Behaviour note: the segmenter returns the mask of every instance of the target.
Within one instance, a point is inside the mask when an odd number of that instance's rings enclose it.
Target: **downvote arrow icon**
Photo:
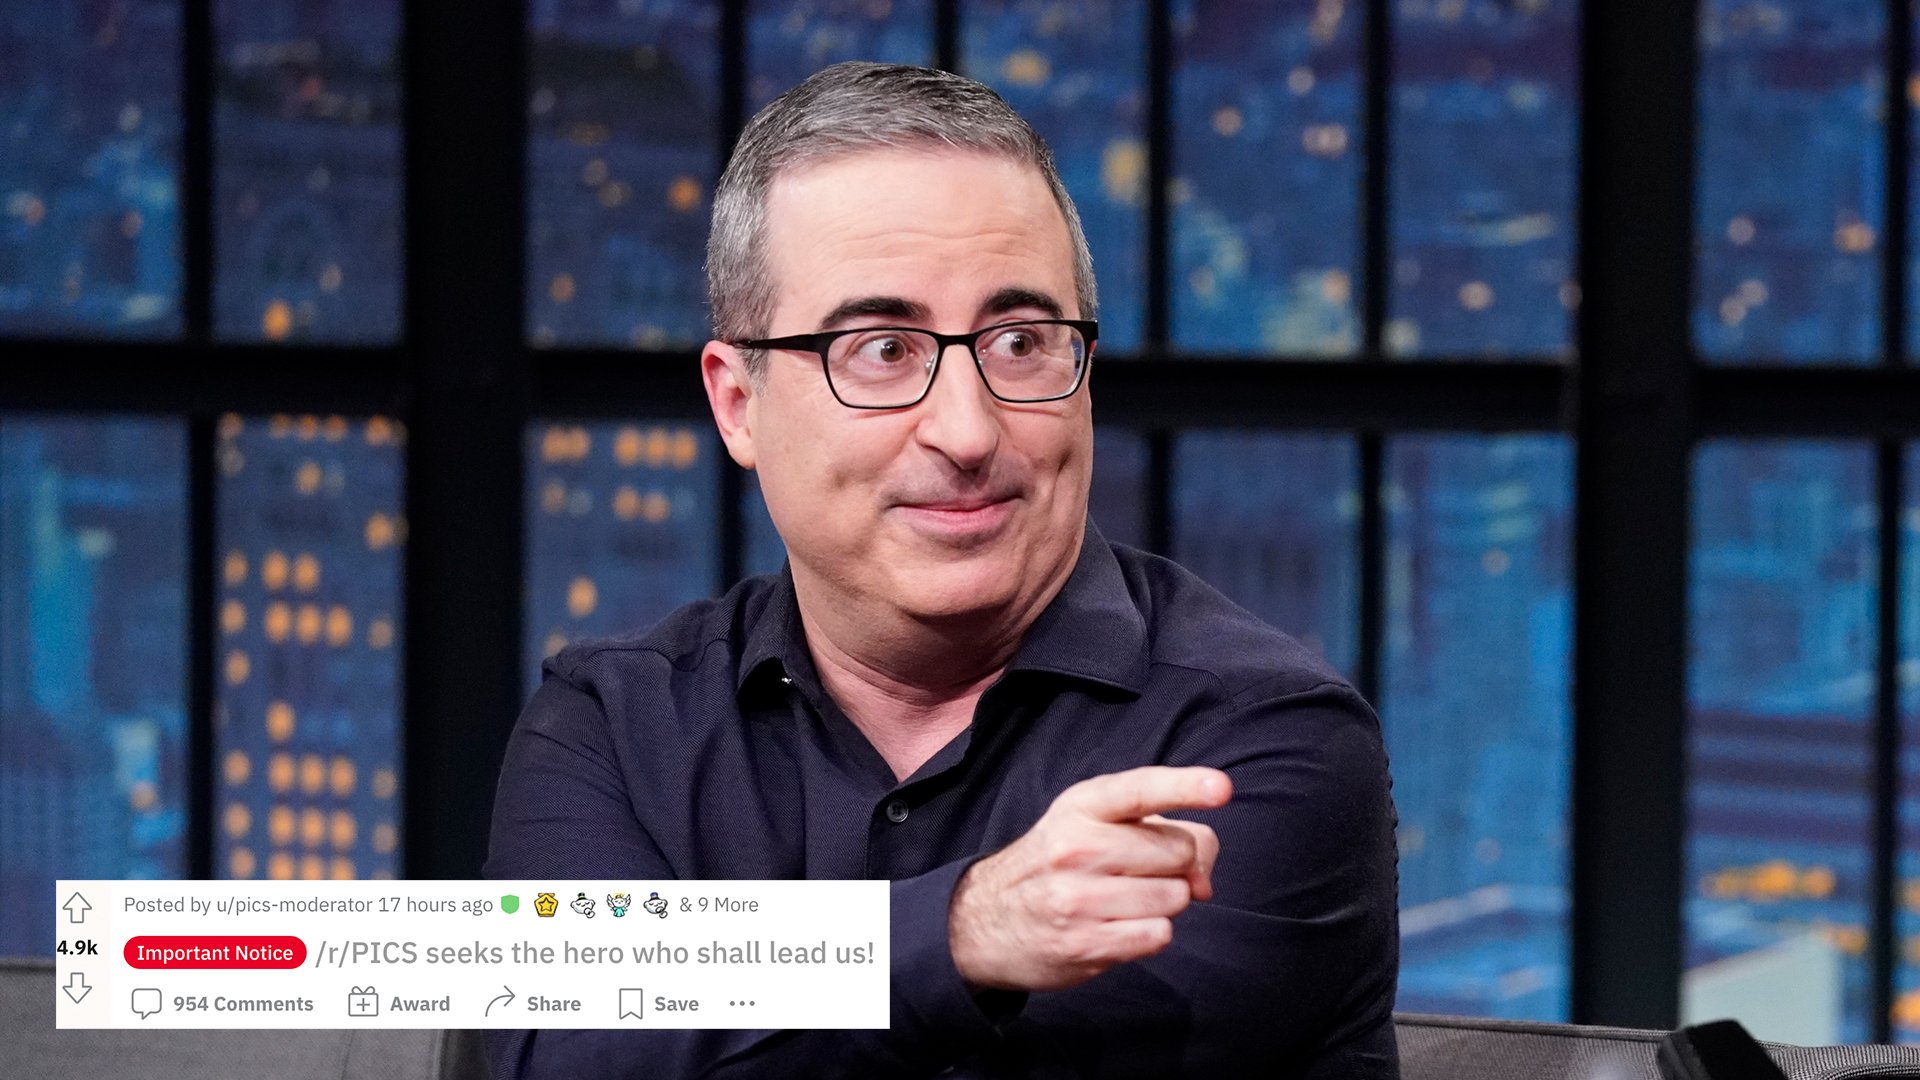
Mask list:
[[[85,982],[82,972],[71,972],[69,983],[62,988],[72,1001],[76,1004],[80,1003],[88,994],[92,988]]]

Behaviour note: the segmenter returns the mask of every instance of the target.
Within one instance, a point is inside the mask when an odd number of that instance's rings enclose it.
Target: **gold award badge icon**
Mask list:
[[[534,904],[538,916],[545,918],[554,916],[558,907],[557,894],[550,892],[539,892],[536,897]]]

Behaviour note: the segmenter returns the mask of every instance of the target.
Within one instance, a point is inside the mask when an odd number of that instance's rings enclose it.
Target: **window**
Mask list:
[[[399,582],[408,526],[400,483],[406,429],[387,417],[229,415],[220,420],[217,542],[219,594],[214,756],[217,832],[215,870],[221,877],[313,880],[398,877],[402,739],[398,642],[405,629]]]
[[[0,70],[0,287],[0,333],[78,335],[152,338],[173,334],[180,327],[181,252],[177,218],[181,121],[178,104],[181,10],[180,0],[132,0],[112,5],[12,4],[0,16],[0,47],[10,59]]]
[[[1870,758],[1875,602],[1872,458],[1864,447],[1840,444],[1720,442],[1702,448],[1696,462],[1691,597],[1690,745],[1686,1013],[1697,1020],[1735,1014],[1771,1038],[1818,1044],[1868,1039],[1870,990],[1865,954],[1870,876]]]
[[[546,424],[530,427],[527,434],[528,473],[526,609],[529,690],[539,682],[540,661],[575,639],[644,629],[684,603],[712,594],[721,583],[718,529],[719,444],[710,429],[680,424]]]
[[[220,0],[215,4],[217,65],[215,118],[217,227],[216,330],[223,337],[246,340],[358,343],[392,341],[399,333],[402,289],[399,82],[395,71],[400,5],[377,0],[314,4],[283,0]]]
[[[1699,251],[1694,316],[1696,340],[1703,355],[1715,361],[1871,363],[1880,348],[1879,256],[1885,224],[1880,87],[1885,76],[1886,5],[1860,0],[1794,0],[1762,7],[1731,0],[1709,0],[1700,11],[1699,168],[1696,190],[1696,234]]]
[[[1572,507],[1569,445],[1557,436],[1401,437],[1389,442],[1386,479],[1388,609],[1383,690],[1379,698],[1398,806],[1403,946],[1401,1008],[1536,1019],[1568,1012],[1568,844]]]
[[[704,241],[719,152],[717,6],[712,0],[672,0],[640,6],[583,5],[537,0],[529,5],[530,61],[526,317],[533,344],[658,347],[704,340]]]
[[[127,417],[53,418],[0,418],[0,896],[12,914],[0,924],[0,954],[36,954],[51,948],[55,913],[47,902],[53,878],[158,878],[183,876],[186,868],[187,747],[186,708],[187,599],[184,593],[187,523],[184,431],[179,423]]]

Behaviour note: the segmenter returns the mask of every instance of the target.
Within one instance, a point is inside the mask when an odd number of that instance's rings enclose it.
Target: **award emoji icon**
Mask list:
[[[589,919],[594,916],[595,902],[582,891],[571,904],[572,909]]]
[[[631,903],[631,893],[622,892],[607,895],[608,906],[616,918],[623,917]]]
[[[518,896],[513,894],[501,895],[500,901],[502,911],[507,914],[512,914],[518,911],[520,901]]]
[[[668,910],[668,902],[659,896],[658,892],[651,892],[648,900],[641,905],[644,910],[661,918],[666,918]]]
[[[549,918],[554,916],[558,907],[558,902],[555,894],[551,892],[539,892],[536,897],[534,904],[538,917]]]

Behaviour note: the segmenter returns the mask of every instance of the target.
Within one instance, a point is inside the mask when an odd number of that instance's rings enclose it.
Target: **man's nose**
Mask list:
[[[1000,436],[1000,411],[997,402],[985,384],[970,353],[964,346],[952,345],[944,351],[933,382],[920,406],[919,441],[949,458],[961,470],[972,470],[990,459]]]

